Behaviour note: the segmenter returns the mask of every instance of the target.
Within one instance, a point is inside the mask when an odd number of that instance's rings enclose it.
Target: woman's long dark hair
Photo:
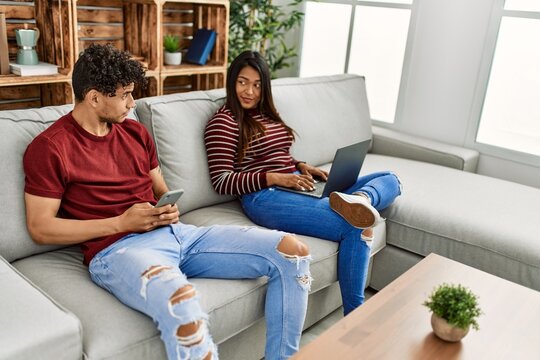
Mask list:
[[[264,134],[264,129],[262,125],[251,117],[249,113],[242,107],[236,92],[236,85],[238,76],[240,72],[244,67],[249,66],[256,70],[260,75],[261,87],[261,96],[257,108],[260,112],[270,118],[272,121],[281,123],[294,140],[294,133],[293,129],[286,125],[278,113],[274,104],[272,95],[269,69],[264,59],[258,52],[252,51],[244,51],[232,61],[227,74],[227,87],[226,85],[227,96],[226,105],[233,115],[238,123],[239,129],[239,141],[238,162],[242,161],[246,153],[248,147],[249,141],[256,137]]]

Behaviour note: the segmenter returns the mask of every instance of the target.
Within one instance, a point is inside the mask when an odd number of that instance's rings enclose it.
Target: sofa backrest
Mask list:
[[[274,80],[272,86],[275,103],[278,110],[286,123],[296,131],[297,139],[292,151],[296,158],[318,166],[327,163],[333,159],[336,149],[363,140],[371,138],[371,125],[363,76],[342,75],[307,78],[289,78]],[[174,94],[141,99],[137,101],[136,115],[140,122],[145,125],[154,138],[163,174],[170,189],[183,188],[185,192],[180,203],[182,213],[203,207],[232,200],[231,196],[218,195],[211,186],[207,165],[203,136],[206,123],[225,100],[225,89]]]
[[[37,109],[0,111],[0,167],[2,174],[0,178],[1,199],[0,204],[0,218],[2,222],[0,234],[0,255],[9,261],[15,260],[33,254],[47,251],[55,247],[38,245],[32,241],[26,229],[24,199],[24,173],[22,161],[24,153],[28,145],[35,137],[63,115],[67,113],[72,109],[73,105],[64,105]]]
[[[280,79],[273,82],[273,89],[276,105],[284,119],[298,134],[293,153],[297,158],[318,165],[330,162],[337,148],[372,137],[363,77],[349,75],[324,77]],[[183,187],[186,191],[181,202],[181,213],[202,207],[231,200],[230,196],[217,195],[211,186],[209,178],[203,136],[206,123],[218,108],[223,104],[225,95],[224,89],[219,89],[146,98],[137,101],[136,118],[148,128],[155,140],[159,158],[167,184],[171,189]],[[29,143],[41,132],[72,109],[72,104],[36,109],[0,111],[0,167],[2,174],[0,181],[0,216],[2,223],[0,230],[0,255],[10,261],[57,248],[52,246],[36,245],[29,236],[25,225],[23,155]]]
[[[337,149],[354,143],[372,138],[371,121],[367,99],[364,77],[348,74],[340,75],[305,78],[286,78],[274,80],[272,86],[274,99],[276,107],[285,122],[295,130],[297,134],[292,150],[294,157],[298,160],[306,161],[312,165],[319,166],[331,162]]]

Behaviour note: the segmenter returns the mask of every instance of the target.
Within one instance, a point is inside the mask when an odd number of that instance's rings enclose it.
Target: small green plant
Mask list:
[[[170,34],[168,34],[164,36],[163,40],[163,44],[165,51],[172,53],[181,51],[180,43],[180,39],[179,36]]]
[[[460,328],[465,329],[471,326],[478,331],[479,326],[476,320],[482,313],[478,303],[478,297],[468,289],[461,285],[453,285],[444,283],[435,289],[428,299],[422,304],[427,307],[438,316],[446,320],[449,324]]]

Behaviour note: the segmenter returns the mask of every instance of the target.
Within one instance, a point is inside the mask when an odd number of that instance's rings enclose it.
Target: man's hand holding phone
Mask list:
[[[184,191],[183,189],[173,190],[167,192],[161,196],[158,202],[155,206],[155,208],[159,208],[163,207],[167,205],[171,205],[169,209],[160,215],[158,219],[163,220],[168,218],[170,214],[175,214],[175,219],[170,223],[176,223],[180,220],[178,219],[179,213],[178,207],[176,204],[181,196],[183,195]]]
[[[176,203],[183,193],[183,190],[173,190],[162,195],[155,207],[148,203],[144,203],[134,204],[119,217],[119,223],[118,232],[143,232],[150,231],[161,226],[177,223],[179,220],[179,211]]]

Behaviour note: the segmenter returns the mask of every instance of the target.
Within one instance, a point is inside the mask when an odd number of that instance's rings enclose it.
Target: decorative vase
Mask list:
[[[431,323],[435,335],[443,340],[450,342],[458,342],[469,333],[470,326],[464,329],[454,326],[450,324],[444,319],[438,316],[432,312]]]
[[[180,52],[175,52],[173,53],[165,51],[164,54],[164,63],[167,65],[180,65],[181,63],[182,57],[182,53]]]

